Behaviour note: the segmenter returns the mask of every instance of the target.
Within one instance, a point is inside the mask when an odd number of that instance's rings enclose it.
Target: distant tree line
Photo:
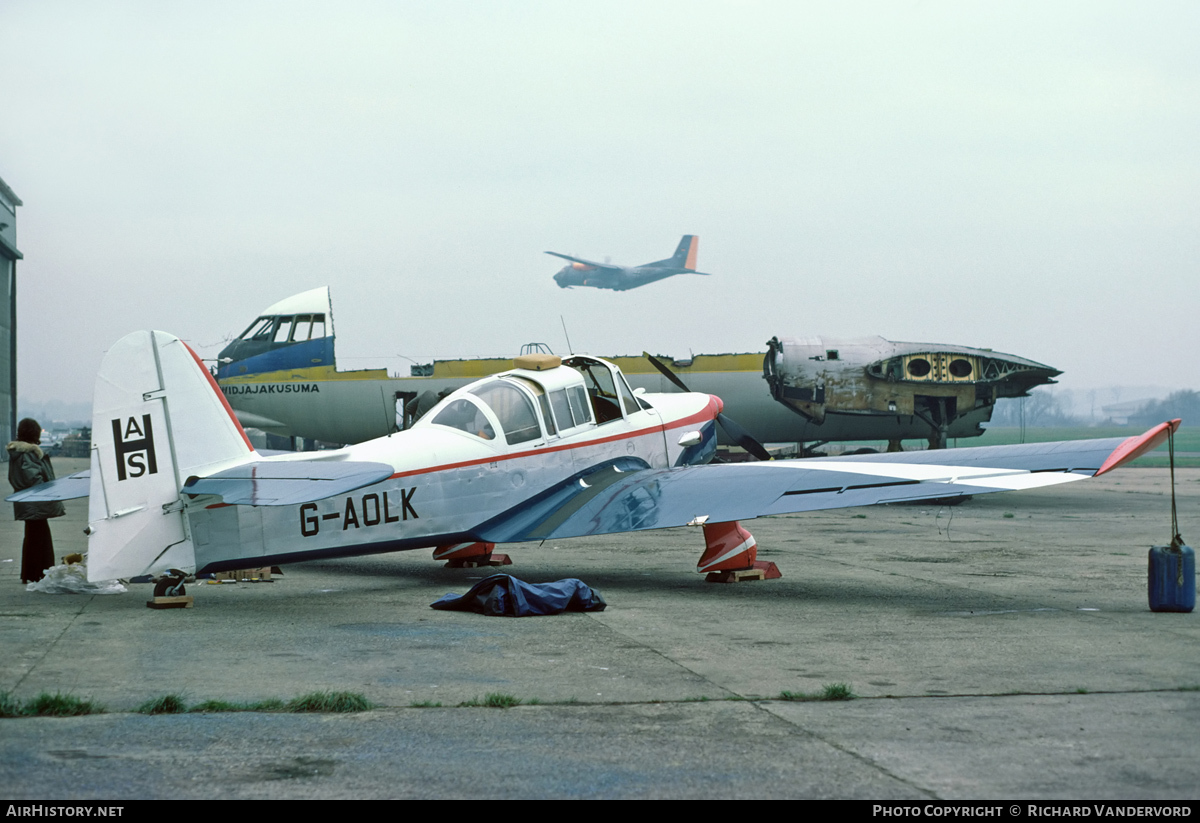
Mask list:
[[[1186,421],[1200,421],[1200,392],[1189,390],[1181,390],[1171,394],[1163,400],[1149,402],[1128,418],[1131,423],[1147,426],[1153,425],[1170,419],[1181,418]]]
[[[1050,391],[1034,389],[1027,398],[1002,399],[997,402],[989,425],[999,427],[1062,427],[1084,425],[1083,421],[1071,414],[1067,403]]]

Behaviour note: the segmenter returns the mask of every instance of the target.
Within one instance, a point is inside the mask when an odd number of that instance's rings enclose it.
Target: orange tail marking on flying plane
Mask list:
[[[685,263],[685,268],[694,270],[696,266],[698,246],[698,236],[693,236],[691,240]]]

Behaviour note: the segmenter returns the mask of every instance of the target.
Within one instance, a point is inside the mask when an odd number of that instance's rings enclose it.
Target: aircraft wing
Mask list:
[[[817,510],[956,497],[1033,488],[1080,480],[1108,471],[1158,446],[1180,421],[1161,424],[1140,437],[845,457],[639,470],[620,460],[544,494],[472,531],[479,540],[491,542],[522,542],[750,519],[761,516]]]
[[[88,497],[90,486],[90,470],[85,470],[68,476],[34,486],[11,495],[4,499],[8,502],[23,502],[27,503],[57,501]]]
[[[393,474],[393,467],[387,464],[370,462],[275,461],[258,461],[247,463],[200,478],[191,478],[183,486],[182,492],[189,495],[218,495],[225,504],[260,506],[285,506],[309,502],[349,492],[385,480]]]
[[[622,267],[609,264],[592,261],[572,256],[550,251],[543,252],[569,261],[586,265],[597,269],[617,271],[622,270]]]

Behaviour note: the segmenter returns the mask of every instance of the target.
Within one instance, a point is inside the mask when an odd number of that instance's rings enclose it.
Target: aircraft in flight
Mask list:
[[[622,291],[640,287],[679,274],[709,275],[695,270],[698,245],[698,237],[694,235],[684,235],[673,256],[667,259],[630,267],[595,262],[549,250],[544,253],[571,261],[553,276],[560,289],[584,286]]]
[[[927,439],[933,447],[945,447],[948,438],[978,437],[999,399],[1027,396],[1031,388],[1053,382],[1060,371],[1035,361],[994,351],[941,344],[891,342],[882,338],[775,338],[768,342],[765,352],[690,355],[686,358],[665,358],[694,390],[720,396],[729,412],[760,439],[772,443],[805,443],[809,450],[830,441],[886,441],[897,452],[903,439]],[[362,442],[407,427],[432,404],[426,402],[479,378],[513,368],[513,358],[442,360],[405,367],[409,374],[392,376],[384,369],[339,370],[336,363],[333,316],[328,286],[288,297],[262,310],[244,331],[218,354],[217,380],[242,424],[270,433],[341,444]],[[670,383],[641,355],[604,357],[618,366],[634,390],[671,391]],[[729,446],[730,440],[719,431],[719,443]]]
[[[720,398],[699,392],[633,392],[618,367],[599,358],[540,354],[519,358],[511,370],[473,382],[449,394],[409,429],[335,451],[264,455],[255,451],[209,371],[185,342],[159,330],[129,334],[109,348],[95,382],[91,470],[11,495],[10,502],[88,497],[88,577],[94,581],[161,573],[161,591],[182,594],[182,573],[252,568],[307,560],[429,548],[439,557],[487,557],[494,545],[692,525],[702,527],[706,547],[696,570],[709,573],[776,572],[756,559],[755,539],[738,521],[768,515],[929,499],[944,499],[1072,482],[1106,472],[1159,445],[1180,422],[1163,423],[1139,437],[803,460],[711,465],[718,424],[752,452],[756,444],[725,416]]]

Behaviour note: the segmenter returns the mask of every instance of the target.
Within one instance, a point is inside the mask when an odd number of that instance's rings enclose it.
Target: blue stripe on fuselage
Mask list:
[[[277,348],[249,358],[220,366],[218,373],[218,379],[232,378],[291,369],[310,368],[316,366],[334,366],[334,336],[329,336]]]

